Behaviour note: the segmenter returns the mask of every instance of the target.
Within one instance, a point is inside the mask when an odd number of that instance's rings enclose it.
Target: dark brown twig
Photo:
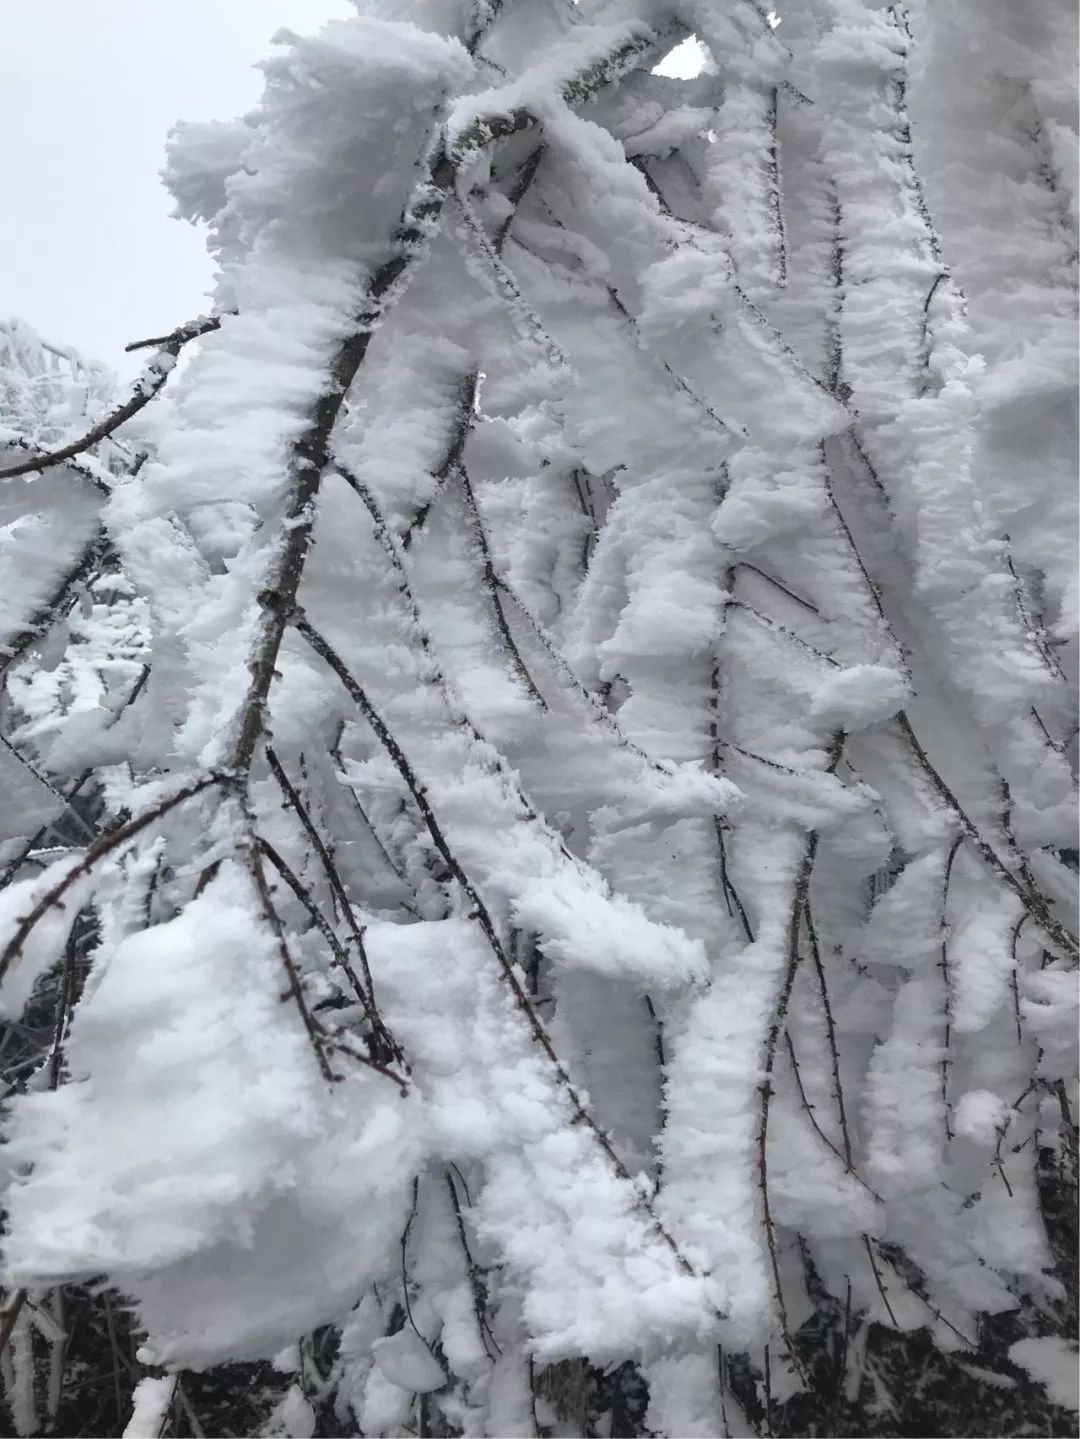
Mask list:
[[[804,915],[811,955],[819,985],[825,1020],[826,1034],[831,1064],[834,1096],[842,1137],[845,1165],[848,1172],[856,1176],[840,1071],[838,1045],[825,972],[808,895]]]
[[[407,886],[408,882],[405,874],[399,865],[390,854],[370,817],[358,798],[352,785],[346,783],[344,787],[351,798],[352,804],[359,818],[371,837],[383,861],[398,881]],[[339,778],[347,780],[346,769],[341,747],[346,722],[342,720],[339,726],[337,735],[328,752],[337,767]]]
[[[798,595],[788,587],[755,565],[745,560],[740,560],[735,568],[745,570],[755,574],[807,611],[816,614],[820,614],[819,608],[810,602]]]
[[[899,1324],[889,1299],[877,1262],[872,1241],[868,1235],[864,1234],[862,1239],[876,1286],[893,1328],[899,1330]]]
[[[327,1055],[326,1036],[309,1008],[281,919],[273,902],[273,897],[262,866],[262,854],[257,841],[250,835],[246,847],[247,867],[264,919],[274,938],[286,977],[289,994],[296,1006],[308,1035],[320,1072],[329,1085],[341,1078],[332,1071]],[[245,818],[250,824],[250,816],[245,813]]]
[[[948,959],[948,932],[947,910],[951,878],[955,857],[962,842],[963,836],[956,836],[950,846],[945,863],[941,899],[941,934],[939,967],[942,975],[943,993],[943,1056],[941,1062],[941,1092],[946,1140],[951,1141],[953,1133],[950,1117],[950,1105],[948,1097],[948,1074],[951,1063],[950,1053],[952,1022],[952,1002],[950,973]]]
[[[347,951],[314,900],[310,892],[270,842],[261,836],[257,840],[259,848],[291,890],[327,942],[336,963],[345,973],[356,997],[366,1014],[370,1016],[369,999],[351,965]],[[350,1050],[350,1056],[362,1059],[370,1067],[397,1084],[403,1096],[407,1091],[406,1081],[373,1056],[360,1056]],[[384,1043],[387,1031],[379,1022],[380,1043]],[[394,1053],[396,1058],[402,1058],[400,1049],[394,1044]]]
[[[10,470],[0,471],[0,479],[8,478],[48,467],[56,462],[51,453],[24,439],[7,439],[3,441],[3,447],[21,450],[33,456],[33,463],[25,463]],[[107,471],[91,459],[87,461],[72,457],[65,462],[67,467],[104,495],[110,495],[113,488],[106,477]]]
[[[492,240],[493,249],[497,255],[501,255],[518,207],[534,182],[546,147],[542,141],[530,153],[521,167],[508,196],[510,211],[497,227]]]
[[[767,122],[770,137],[767,151],[768,207],[777,247],[775,284],[781,289],[787,286],[787,239],[783,208],[783,198],[780,165],[780,151],[778,129],[778,87],[772,87]]]
[[[180,348],[190,340],[219,329],[224,317],[237,315],[237,310],[230,310],[211,316],[201,317],[178,327],[167,335],[153,337],[129,343],[125,347],[125,353],[153,347],[160,349],[173,344]]]
[[[464,1257],[466,1273],[470,1284],[478,1331],[483,1346],[492,1359],[490,1350],[494,1349],[496,1357],[502,1352],[495,1338],[487,1317],[488,1299],[484,1273],[473,1258],[469,1244],[461,1205],[454,1182],[448,1169],[445,1175],[446,1184],[455,1216],[458,1234]]]
[[[764,1046],[763,1080],[760,1086],[761,1101],[757,1139],[759,1176],[763,1222],[773,1281],[774,1294],[784,1346],[797,1372],[804,1376],[805,1372],[791,1333],[781,1277],[778,1248],[768,1189],[767,1137],[776,1051],[780,1035],[786,1027],[787,1010],[800,958],[799,947],[800,918],[804,908],[817,847],[817,833],[811,831],[794,881],[794,896],[787,934],[787,962],[779,996],[775,1006]]]

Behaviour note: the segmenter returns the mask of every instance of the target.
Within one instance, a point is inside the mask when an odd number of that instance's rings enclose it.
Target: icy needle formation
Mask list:
[[[943,0],[906,10],[858,0],[790,0],[772,14],[747,0],[356,0],[357,16],[307,38],[281,33],[259,106],[236,123],[177,126],[165,171],[181,216],[206,224],[220,274],[212,314],[173,329],[130,394],[16,326],[0,332],[0,550],[3,557],[0,884],[4,1195],[0,1374],[19,1434],[73,1415],[64,1314],[76,1313],[116,1394],[100,1432],[402,1435],[1069,1433],[1076,1153],[1074,389],[1077,245],[1070,6]],[[654,67],[692,34],[700,73],[680,80]],[[193,357],[160,401],[182,345]]]

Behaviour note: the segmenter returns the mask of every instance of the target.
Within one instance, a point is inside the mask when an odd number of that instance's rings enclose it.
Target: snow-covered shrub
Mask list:
[[[10,1020],[50,979],[60,996],[54,1050],[33,1082],[12,1086],[4,1131],[12,1404],[31,1433],[33,1293],[104,1275],[134,1306],[137,1423],[192,1428],[198,1374],[219,1363],[273,1361],[282,1380],[262,1433],[656,1434],[994,1432],[1067,1422],[1040,1376],[1076,1331],[1064,1269],[1075,1171],[1075,597],[1070,598],[1072,415],[1066,400],[1077,248],[1068,185],[1068,11],[1054,0],[1030,26],[962,0],[912,15],[856,0],[793,0],[771,18],[751,2],[360,0],[357,18],[279,41],[261,105],[235,125],[179,126],[165,171],[182,215],[205,223],[221,268],[215,315],[166,337],[131,399],[90,432],[101,441],[163,387],[181,345],[199,338],[149,460],[107,470],[52,435],[0,482],[37,524],[55,494],[83,526],[55,574],[30,542],[26,567],[58,618],[83,578],[74,560],[100,542],[118,578],[100,624],[126,624],[122,684],[92,693],[34,662],[52,619],[18,653],[11,718],[59,791],[91,771],[101,794],[96,830],[43,870],[22,833],[0,919],[0,997]],[[692,31],[707,63],[687,81],[653,73],[666,51]],[[70,923],[90,915],[89,972],[72,1006]],[[986,86],[956,55],[974,33]],[[1013,198],[968,204],[964,193],[996,183]]]

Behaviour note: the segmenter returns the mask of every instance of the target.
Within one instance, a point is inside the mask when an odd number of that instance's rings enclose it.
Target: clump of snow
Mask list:
[[[446,1381],[446,1375],[428,1347],[411,1328],[405,1327],[395,1334],[377,1339],[372,1347],[376,1365],[383,1376],[393,1384],[410,1393],[429,1393],[442,1387]]]
[[[1020,988],[1020,1009],[1025,1023],[1047,1053],[1047,1062],[1052,1065],[1070,1065],[1075,1054],[1078,1010],[1080,1006],[1080,983],[1075,969],[1049,967],[1043,970],[1024,974]]]
[[[812,700],[810,713],[813,719],[829,725],[838,725],[852,732],[893,717],[904,705],[911,695],[909,680],[899,672],[881,665],[859,664],[840,669],[824,671]]]
[[[171,1377],[160,1378],[145,1376],[138,1380],[132,1397],[133,1411],[130,1419],[123,1432],[125,1439],[152,1439],[163,1432],[169,1408],[173,1400],[176,1387],[176,1379]]]
[[[313,1407],[298,1384],[293,1383],[286,1391],[284,1396],[274,1410],[267,1424],[260,1432],[267,1439],[279,1436],[283,1439],[309,1439],[316,1433],[317,1421]]]
[[[1009,1358],[1045,1387],[1052,1403],[1074,1411],[1080,1408],[1080,1387],[1078,1383],[1080,1364],[1077,1347],[1062,1337],[1053,1335],[1044,1337],[1023,1339],[1009,1348]]]
[[[985,1145],[994,1144],[1004,1124],[1009,1107],[998,1095],[986,1090],[971,1090],[962,1095],[955,1107],[954,1114],[954,1126],[957,1133],[977,1143]]]
[[[519,1294],[537,1356],[549,1359],[571,1355],[618,1355],[626,1347],[714,1328],[716,1295],[711,1281],[683,1270],[646,1211],[640,1187],[618,1173],[589,1128],[577,1120],[568,1089],[520,1013],[477,926],[457,919],[404,925],[376,924],[367,929],[370,962],[389,1022],[413,1059],[416,1081],[423,1095],[429,1142],[446,1157],[484,1159],[485,1182],[473,1205],[479,1233],[502,1257],[508,1285]]]
[[[345,1313],[400,1223],[406,1181],[417,1152],[408,1124],[409,1109],[387,1080],[340,1056],[346,1079],[329,1087],[322,1078],[295,1003],[279,999],[287,985],[275,941],[257,909],[250,878],[231,862],[176,919],[130,936],[97,957],[92,984],[76,1013],[65,1054],[74,1080],[57,1090],[16,1098],[6,1128],[10,1162],[28,1167],[8,1192],[9,1231],[4,1244],[4,1275],[10,1284],[44,1284],[107,1272],[137,1301],[156,1362],[211,1363],[222,1354],[270,1356],[297,1333]]]

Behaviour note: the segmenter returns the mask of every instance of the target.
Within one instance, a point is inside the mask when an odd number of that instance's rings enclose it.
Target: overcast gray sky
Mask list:
[[[0,172],[4,205],[0,209],[0,315],[18,315],[53,342],[73,346],[128,375],[146,358],[123,355],[125,342],[164,332],[205,310],[212,271],[201,232],[168,216],[172,202],[159,181],[166,132],[176,120],[229,119],[250,106],[260,94],[261,77],[254,65],[271,51],[270,38],[282,26],[312,33],[327,19],[356,13],[347,0],[0,0]],[[673,55],[672,73],[680,73],[680,60]]]
[[[0,315],[17,314],[54,342],[75,346],[129,374],[133,363],[123,355],[124,342],[164,331],[205,309],[211,270],[199,231],[169,217],[170,201],[158,178],[166,132],[177,119],[229,118],[250,106],[259,94],[261,75],[251,67],[271,50],[269,38],[280,27],[312,32],[327,18],[355,13],[346,0],[0,0],[0,172],[4,205],[0,209]]]

